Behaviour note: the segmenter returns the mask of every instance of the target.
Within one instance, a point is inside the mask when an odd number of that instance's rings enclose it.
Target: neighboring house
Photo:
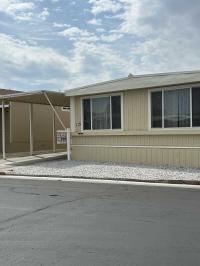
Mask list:
[[[66,91],[66,96],[70,96],[72,142],[72,159],[77,160],[88,160],[106,162],[131,163],[150,165],[162,165],[192,167],[200,167],[200,71],[171,73],[134,76],[131,74],[126,78],[100,83]]]
[[[5,107],[5,144],[6,154],[29,153],[30,149],[30,128],[29,107],[30,103],[23,102],[23,96],[21,102],[16,102],[11,100],[7,100]],[[63,130],[62,126],[56,117],[50,105],[42,104],[33,104],[32,108],[33,126],[32,124],[33,132],[33,152],[36,153],[46,152],[54,150],[66,150],[66,145],[57,145],[56,140],[54,142],[55,144],[53,148],[53,138],[56,138],[56,131],[59,130]],[[70,122],[69,119],[69,111],[62,107],[58,106],[54,108],[56,109],[66,128],[69,127]],[[20,95],[24,93],[17,91],[0,89],[0,96],[6,97],[10,95]],[[0,127],[2,127],[2,116],[0,113]],[[2,142],[2,130],[0,130],[0,142]],[[2,143],[0,143],[0,151],[2,154]],[[2,104],[0,110],[2,113]],[[41,99],[44,96],[40,96]]]

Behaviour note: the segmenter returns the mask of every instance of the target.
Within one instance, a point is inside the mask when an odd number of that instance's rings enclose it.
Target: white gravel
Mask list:
[[[66,160],[59,160],[55,161],[52,161],[34,164],[34,165],[14,167],[11,172],[16,175],[43,176],[49,176],[72,177],[79,177],[102,178],[126,179],[149,180],[190,180],[200,181],[200,169],[173,168],[155,167],[136,165],[123,165],[107,163],[83,162],[77,161],[73,161],[69,162]]]

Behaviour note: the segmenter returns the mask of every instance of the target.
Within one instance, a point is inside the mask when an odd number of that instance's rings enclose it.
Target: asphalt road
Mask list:
[[[200,265],[200,190],[162,187],[129,186],[125,185],[97,184],[72,183],[66,182],[10,180],[0,179],[0,265],[5,266],[38,266],[42,265],[71,266],[121,265],[164,266],[195,266]]]

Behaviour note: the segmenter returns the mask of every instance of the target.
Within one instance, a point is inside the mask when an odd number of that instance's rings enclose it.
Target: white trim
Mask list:
[[[69,112],[70,111],[70,107],[61,107],[61,110],[64,112]]]
[[[84,122],[83,117],[83,102],[82,98],[80,98],[80,102],[81,112],[81,124],[80,122],[81,126],[81,133],[83,130],[83,120]],[[76,122],[78,121],[75,121],[75,129],[76,129]],[[70,96],[70,98],[71,98],[71,97]],[[75,130],[75,131],[76,131],[76,130]]]
[[[93,109],[92,102],[90,99],[90,112],[91,126],[91,130],[93,130],[93,122],[92,115]],[[84,122],[85,121],[81,121],[82,125]],[[83,128],[83,130],[84,130],[84,129]]]
[[[56,133],[55,119],[55,114],[52,110],[52,131],[53,145],[53,152],[56,152],[56,134],[55,131]]]
[[[75,97],[70,97],[70,124],[71,132],[75,132],[75,118],[76,114],[75,105]]]
[[[193,118],[192,105],[192,88],[190,88],[190,128],[194,127],[193,126]]]
[[[13,107],[12,106],[12,102],[10,102],[9,106],[10,104],[9,117],[10,120],[9,123],[10,121],[9,125],[10,129],[9,132],[10,130],[9,135],[10,142],[11,144],[13,140],[12,139],[12,133],[13,135],[12,128],[12,111]]]
[[[100,145],[90,144],[92,145],[88,144],[89,145],[85,144],[74,144],[70,146],[75,147],[89,147],[106,148],[138,148],[161,149],[200,149],[200,145],[199,147],[185,146],[151,146],[135,145],[136,146],[130,145],[132,146],[124,145]]]
[[[5,108],[9,108],[10,107],[9,104],[5,104],[4,107]],[[0,104],[0,108],[3,108],[2,104]]]
[[[66,132],[67,136],[67,157],[68,161],[71,161],[71,135],[70,128],[67,128]]]
[[[4,161],[6,158],[6,134],[5,129],[6,131],[5,120],[5,113],[4,102],[2,99],[2,153]]]
[[[172,130],[176,130],[180,131],[188,129],[197,130],[199,130],[200,128],[200,127],[193,127],[192,122],[192,88],[198,87],[199,86],[195,86],[189,87],[185,85],[185,87],[167,88],[149,89],[148,97],[148,101],[150,105],[148,109],[149,110],[148,121],[149,119],[148,124],[150,125],[149,130],[152,131],[157,131],[161,130],[165,131]],[[175,127],[165,128],[164,125],[164,91],[177,90],[179,89],[190,89],[190,126],[188,127]],[[151,93],[156,91],[159,92],[159,91],[162,92],[162,128],[152,128],[151,119]]]
[[[116,93],[102,94],[89,96],[85,96],[80,98],[81,104],[81,131],[82,133],[87,132],[98,132],[115,131],[123,131],[124,129],[124,99],[123,94],[121,91],[120,93]],[[110,99],[110,103],[111,103],[111,98],[113,96],[120,96],[121,98],[121,128],[119,129],[112,129],[112,124],[110,129],[93,129],[92,112],[92,101],[90,101],[90,105],[91,119],[91,130],[84,130],[83,127],[84,120],[83,117],[83,100],[86,99],[101,98],[105,97],[109,97]],[[112,116],[111,105],[111,104],[110,105],[110,115]],[[110,120],[111,122],[109,123],[112,123],[112,117],[111,119]]]
[[[147,107],[148,111],[148,131],[152,130],[151,129],[151,123],[152,125],[151,116],[151,90],[148,90],[148,109]]]
[[[164,111],[165,113],[164,106],[164,89],[162,89],[162,129],[166,128],[164,127],[165,123],[165,115]]]
[[[123,131],[124,131],[124,94],[123,93],[119,94],[121,95],[121,129],[118,130]],[[115,130],[117,130],[116,128]]]
[[[29,134],[30,150],[30,156],[34,155],[33,154],[33,105],[31,102],[29,105]]]
[[[113,130],[112,125],[112,97],[109,97],[110,103],[110,129]],[[120,100],[121,100],[121,99],[120,98]]]

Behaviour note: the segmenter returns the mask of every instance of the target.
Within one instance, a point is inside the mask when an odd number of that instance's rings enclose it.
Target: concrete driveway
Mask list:
[[[172,266],[200,265],[200,190],[196,189],[123,185],[75,183],[56,181],[44,181],[12,180],[0,179],[0,265],[7,266],[28,266],[37,265],[76,266],[80,265],[89,266],[125,265]]]

